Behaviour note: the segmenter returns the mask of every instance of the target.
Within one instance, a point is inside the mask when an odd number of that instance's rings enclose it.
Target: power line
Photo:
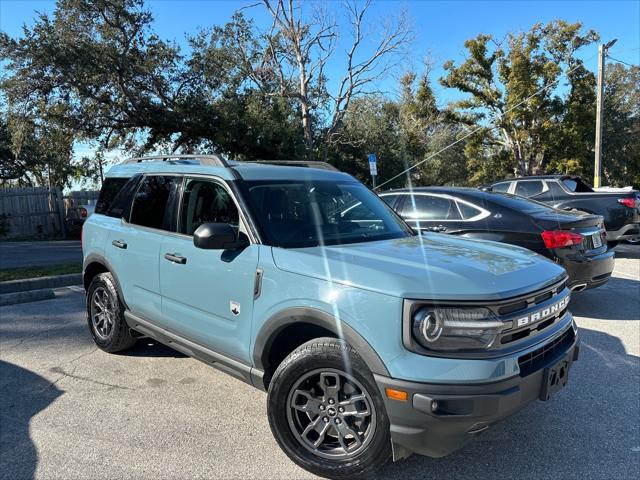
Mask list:
[[[610,56],[607,56],[607,58],[616,62],[626,65],[630,67],[637,67],[640,65],[636,65],[623,61]]]
[[[431,155],[409,167],[398,174],[375,187],[374,190],[378,190],[385,185],[402,176],[422,164],[435,157],[481,130],[488,128],[493,130],[499,127],[478,126],[459,139],[444,147]],[[515,109],[534,97],[555,85],[560,81],[561,77],[559,78],[540,89],[514,106],[506,110],[503,115],[508,113]],[[597,53],[583,62],[579,63],[574,67],[563,74],[567,75],[579,68],[583,67],[583,64],[595,58],[598,54]]]

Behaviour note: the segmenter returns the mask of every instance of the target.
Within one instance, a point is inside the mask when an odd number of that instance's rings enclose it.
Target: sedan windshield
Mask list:
[[[354,243],[399,238],[413,235],[412,230],[377,196],[361,184],[354,182],[339,183],[326,181],[248,181],[241,184],[263,234],[271,245],[288,248]]]

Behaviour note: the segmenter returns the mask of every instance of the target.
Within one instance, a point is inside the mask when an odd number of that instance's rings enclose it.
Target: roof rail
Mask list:
[[[320,161],[294,160],[254,160],[256,161],[251,161],[243,162],[248,164],[253,163],[267,164],[274,165],[287,166],[302,167],[323,169],[327,170],[336,171],[341,171],[334,166],[326,162]]]
[[[204,155],[190,154],[188,155],[176,154],[174,155],[157,155],[138,157],[125,160],[122,164],[128,164],[139,163],[147,161],[162,161],[172,163],[179,163],[184,160],[190,161],[197,160],[200,165],[212,166],[229,167],[228,162],[221,156],[214,154]]]

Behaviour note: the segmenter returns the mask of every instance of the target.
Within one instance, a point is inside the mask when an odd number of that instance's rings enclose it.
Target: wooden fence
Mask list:
[[[72,206],[85,205],[95,205],[100,191],[73,191],[64,197],[66,209]]]
[[[98,195],[98,191],[81,191],[73,192],[67,197],[63,197],[62,193],[59,188],[36,187],[29,187],[25,188],[0,188],[0,238],[45,237],[65,236],[64,223],[67,208],[74,205],[95,204]]]

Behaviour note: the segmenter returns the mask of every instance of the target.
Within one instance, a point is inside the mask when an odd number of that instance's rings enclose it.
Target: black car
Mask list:
[[[503,180],[484,187],[483,189],[496,192],[510,193],[542,202],[559,209],[568,210],[578,210],[603,216],[605,227],[607,231],[607,241],[613,245],[622,240],[635,240],[640,238],[640,194],[637,190],[615,191],[595,191],[579,177],[574,175],[547,175],[545,176],[532,176]]]
[[[569,274],[569,287],[575,292],[599,286],[607,282],[614,268],[614,252],[608,249],[602,216],[580,212],[572,212],[555,209],[544,204],[509,194],[487,192],[470,188],[427,187],[385,192],[379,195],[419,233],[427,231],[453,234],[472,238],[496,241],[522,246],[547,257],[563,266]]]

